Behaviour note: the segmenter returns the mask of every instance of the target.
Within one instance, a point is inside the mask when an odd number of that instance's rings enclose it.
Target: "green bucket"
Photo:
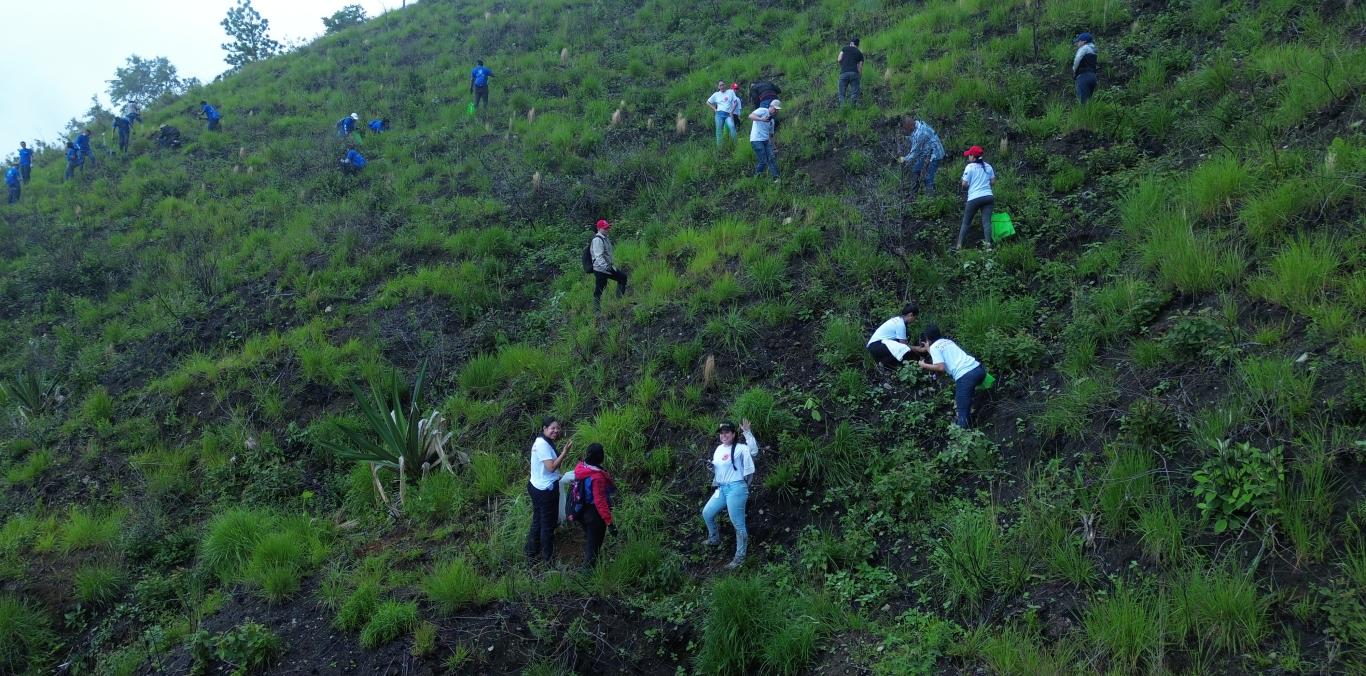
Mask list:
[[[476,105],[474,101],[470,101],[468,104],[466,109],[467,115],[473,116],[476,111]]]
[[[990,390],[994,385],[996,380],[994,376],[988,372],[982,382],[974,389],[983,390]]]
[[[993,241],[997,241],[1006,238],[1015,234],[1012,220],[1009,214],[1004,212],[997,212],[992,214],[992,231]]]

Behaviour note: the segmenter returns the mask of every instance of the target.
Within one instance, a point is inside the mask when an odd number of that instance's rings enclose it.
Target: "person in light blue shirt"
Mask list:
[[[973,146],[963,153],[968,160],[961,179],[961,186],[967,190],[967,199],[955,250],[962,248],[975,213],[981,212],[984,245],[989,249],[992,245],[992,233],[991,220],[994,203],[993,186],[996,180],[994,170],[983,158],[984,150],[979,146]]]
[[[756,157],[755,177],[764,175],[766,168],[771,172],[775,183],[779,181],[779,172],[776,162],[776,147],[773,137],[774,125],[777,112],[781,109],[781,103],[777,98],[768,101],[766,106],[757,108],[749,114],[748,118],[752,123],[750,137],[750,141]]]
[[[67,165],[64,176],[64,180],[69,180],[73,178],[75,169],[82,167],[83,161],[83,156],[79,148],[74,143],[68,140],[65,152],[65,156],[67,161]]]
[[[201,115],[207,122],[207,129],[211,131],[219,130],[221,118],[221,113],[213,106],[206,101],[201,101]]]
[[[342,171],[347,174],[357,174],[365,167],[368,162],[356,149],[354,145],[350,145],[345,156],[341,161]]]
[[[17,161],[16,159],[6,171],[4,176],[6,185],[8,189],[8,195],[7,204],[13,204],[19,202],[21,191],[21,177]]]
[[[23,183],[29,183],[31,176],[31,171],[33,152],[31,148],[27,147],[26,142],[21,141],[18,153],[18,160],[21,177]]]
[[[485,66],[483,60],[478,60],[476,66],[471,72],[471,92],[474,96],[474,102],[477,109],[482,104],[486,108],[488,104],[488,79],[493,76],[493,71]]]
[[[911,172],[915,180],[911,191],[913,195],[919,192],[922,182],[926,195],[933,195],[935,186],[935,175],[939,165],[945,156],[943,145],[935,130],[923,121],[907,116],[902,122],[902,130],[906,133],[909,149],[906,155],[898,159],[899,162],[909,164]]]
[[[91,145],[91,130],[87,128],[82,133],[77,136],[75,144],[82,157],[82,163],[88,159],[92,166],[95,164],[93,152]]]

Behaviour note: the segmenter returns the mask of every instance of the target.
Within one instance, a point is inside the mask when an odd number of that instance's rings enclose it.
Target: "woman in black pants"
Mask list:
[[[611,503],[615,488],[612,478],[602,467],[604,456],[603,445],[594,442],[587,448],[584,459],[574,468],[574,479],[578,489],[573,495],[581,497],[571,507],[571,513],[574,519],[580,523],[585,532],[585,568],[590,569],[595,565],[598,551],[609,528],[614,529]]]
[[[562,424],[553,417],[544,419],[541,432],[534,441],[530,455],[530,475],[528,487],[531,509],[531,524],[524,551],[527,558],[533,561],[538,558],[548,563],[553,560],[553,539],[554,529],[558,522],[558,484],[560,476],[558,469],[564,462],[572,443],[568,442],[563,451],[557,452],[554,444],[563,434]]]

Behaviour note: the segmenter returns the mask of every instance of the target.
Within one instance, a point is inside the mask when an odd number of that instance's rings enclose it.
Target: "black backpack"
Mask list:
[[[759,81],[752,84],[750,88],[750,95],[753,107],[758,108],[763,100],[777,98],[781,93],[780,89],[772,83],[767,81]]]
[[[595,272],[594,267],[593,255],[591,249],[593,242],[597,237],[596,233],[582,252],[582,264],[584,273],[587,274]]]

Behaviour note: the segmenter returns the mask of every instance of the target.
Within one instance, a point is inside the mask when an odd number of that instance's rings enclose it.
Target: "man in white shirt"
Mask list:
[[[538,558],[549,564],[553,559],[553,533],[558,521],[558,494],[559,468],[564,462],[572,443],[568,441],[563,451],[556,452],[555,441],[562,437],[563,429],[559,421],[552,417],[543,421],[541,432],[534,441],[530,454],[530,475],[528,489],[531,505],[531,524],[524,552],[529,560],[534,561]]]
[[[723,130],[728,131],[733,142],[737,139],[737,131],[735,125],[735,114],[739,111],[740,101],[734,90],[738,85],[728,88],[723,80],[717,82],[717,91],[708,98],[706,103],[714,112],[716,131],[716,143],[718,147],[723,143]]]
[[[777,113],[781,108],[781,103],[777,98],[769,101],[767,107],[760,107],[751,112],[748,117],[752,122],[750,137],[750,142],[756,156],[755,176],[763,176],[766,168],[770,169],[775,183],[779,181],[779,172],[776,163],[776,147],[773,140],[774,122]]]
[[[878,327],[866,344],[866,349],[877,363],[892,369],[900,367],[911,349],[908,345],[908,326],[914,323],[918,314],[918,306],[914,303],[905,303],[901,314],[891,318]]]

